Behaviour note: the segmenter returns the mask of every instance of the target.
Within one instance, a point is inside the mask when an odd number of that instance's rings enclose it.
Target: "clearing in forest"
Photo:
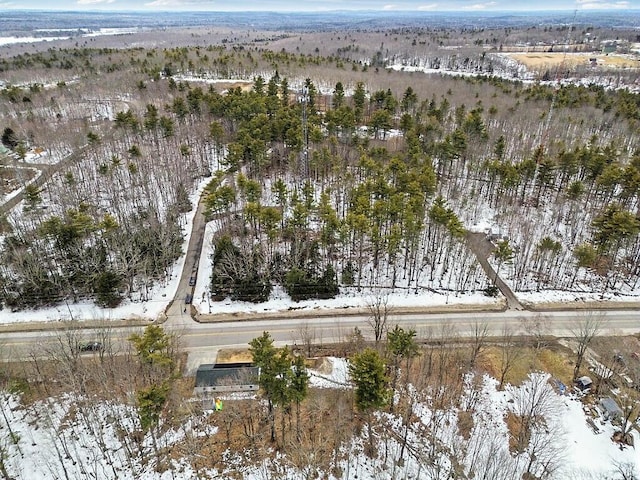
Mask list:
[[[564,65],[571,68],[578,66],[589,66],[592,59],[595,59],[598,67],[615,68],[640,68],[640,59],[634,56],[618,54],[582,53],[548,52],[523,52],[521,53],[509,53],[508,56],[525,65],[527,69],[534,71],[539,71]]]

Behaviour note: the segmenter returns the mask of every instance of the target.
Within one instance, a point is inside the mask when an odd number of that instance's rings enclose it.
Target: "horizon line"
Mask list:
[[[118,13],[122,12],[135,13],[249,13],[284,13],[307,14],[352,13],[422,13],[426,14],[433,13],[467,14],[496,13],[557,13],[561,12],[586,14],[593,13],[622,13],[632,11],[640,11],[640,6],[628,8],[576,9],[570,8],[548,9],[470,9],[466,10],[426,9],[355,9],[309,10],[214,10],[179,9],[158,10],[154,9],[129,9],[125,8],[117,9],[99,9],[39,8],[21,7],[17,8],[7,7],[0,7],[0,11],[17,11],[69,13]]]

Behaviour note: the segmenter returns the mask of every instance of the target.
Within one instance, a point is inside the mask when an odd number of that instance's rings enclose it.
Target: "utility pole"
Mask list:
[[[547,113],[546,123],[542,126],[543,130],[541,145],[544,147],[547,143],[551,126],[551,122],[554,111],[556,105],[557,95],[562,83],[560,77],[561,73],[565,74],[564,70],[567,68],[567,53],[572,43],[572,29],[576,21],[578,11],[577,8],[574,12],[572,20],[568,27],[567,35],[564,44],[562,61],[556,70],[556,75],[554,89],[549,111]]]
[[[301,180],[307,180],[309,177],[309,137],[308,128],[307,105],[310,99],[309,94],[309,88],[305,84],[302,88],[299,98],[302,108],[302,119],[303,141],[303,149],[301,157],[301,163],[300,168]]]

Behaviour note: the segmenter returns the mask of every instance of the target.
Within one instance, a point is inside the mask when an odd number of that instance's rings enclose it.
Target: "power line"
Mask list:
[[[567,59],[567,50],[571,45],[571,32],[576,20],[578,10],[576,9],[574,12],[572,20],[569,25],[567,35],[563,49],[563,55],[562,60],[556,71],[555,85],[549,110],[547,114],[546,123],[544,129],[544,135],[542,139],[541,146],[543,146],[547,143],[551,126],[551,122],[557,100],[558,92],[561,86],[560,72],[563,70]]]

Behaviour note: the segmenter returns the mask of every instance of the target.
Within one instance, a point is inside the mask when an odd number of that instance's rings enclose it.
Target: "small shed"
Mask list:
[[[220,365],[214,364],[201,364],[196,371],[196,379],[195,383],[194,394],[199,395],[205,395],[213,393],[224,392],[257,391],[259,387],[258,384],[259,368],[243,364],[224,364]]]
[[[615,401],[615,400],[610,397],[606,397],[601,399],[599,405],[605,419],[610,420],[616,420],[621,418],[623,414],[622,410]]]
[[[577,388],[581,391],[585,392],[586,390],[590,389],[593,383],[590,377],[586,376],[583,376],[576,379],[575,383]]]
[[[506,241],[508,240],[508,236],[503,232],[501,228],[493,226],[485,230],[487,240],[493,243],[497,242]]]

